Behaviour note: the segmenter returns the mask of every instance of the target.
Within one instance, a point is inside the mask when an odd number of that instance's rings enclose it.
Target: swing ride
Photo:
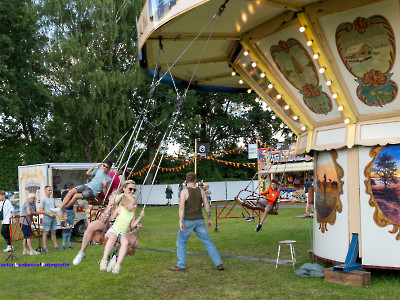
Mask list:
[[[321,259],[344,263],[353,237],[359,240],[355,247],[363,267],[400,268],[400,197],[400,186],[398,178],[400,162],[400,101],[397,94],[400,77],[396,52],[399,47],[400,3],[395,0],[353,0],[297,1],[291,0],[257,1],[250,0],[209,1],[205,0],[169,1],[147,0],[137,22],[140,59],[144,71],[153,77],[157,74],[161,81],[177,86],[189,86],[210,91],[221,91],[258,93],[256,100],[268,106],[297,137],[297,154],[314,152],[315,217],[313,221],[313,253]],[[161,44],[164,61],[157,60]],[[210,19],[209,26],[201,27]],[[243,202],[247,196],[240,195]]]

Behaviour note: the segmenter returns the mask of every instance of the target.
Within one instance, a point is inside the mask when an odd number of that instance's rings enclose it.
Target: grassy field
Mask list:
[[[170,272],[168,268],[176,265],[176,254],[168,251],[175,251],[178,228],[178,207],[147,207],[142,229],[139,235],[140,247],[167,251],[161,252],[138,249],[134,257],[128,257],[124,260],[119,276],[99,271],[98,262],[101,258],[104,246],[100,245],[88,246],[87,256],[79,266],[73,266],[72,261],[78,251],[80,244],[72,242],[73,250],[53,250],[49,247],[50,253],[33,256],[22,256],[22,241],[15,243],[15,254],[19,259],[18,263],[36,264],[41,263],[69,263],[70,267],[0,267],[0,299],[40,298],[51,299],[87,298],[92,299],[214,299],[289,299],[294,298],[317,299],[336,299],[340,298],[353,299],[398,299],[399,273],[395,271],[373,271],[371,287],[363,288],[337,285],[324,282],[323,278],[300,278],[292,275],[292,265],[279,265],[277,270],[274,263],[233,258],[222,258],[226,271],[217,271],[208,255],[187,255],[187,272]],[[304,208],[288,205],[281,205],[278,216],[269,216],[261,232],[255,233],[256,222],[246,222],[242,219],[233,219],[219,220],[218,232],[210,231],[211,238],[221,254],[275,259],[279,240],[297,239],[296,252],[298,263],[296,268],[309,261],[307,250],[311,248],[311,242],[309,228],[311,220],[292,218],[305,212]],[[194,234],[189,240],[187,252],[205,252],[204,247]],[[281,258],[287,260],[290,256],[289,249],[285,247],[281,252]],[[5,265],[8,254],[0,251],[0,263]],[[5,240],[1,238],[0,249],[5,249]],[[241,209],[235,209],[234,214],[241,215]],[[37,239],[32,243],[37,247]]]

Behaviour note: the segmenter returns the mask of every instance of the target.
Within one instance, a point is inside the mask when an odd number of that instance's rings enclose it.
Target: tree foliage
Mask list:
[[[396,163],[393,159],[393,158],[390,154],[382,153],[377,159],[377,161],[373,168],[373,171],[378,175],[379,179],[379,181],[383,183],[384,185],[385,191],[389,185],[394,184],[398,182],[396,174],[397,169],[396,164]]]
[[[50,72],[47,78],[52,90],[54,98],[52,131],[54,135],[50,137],[56,150],[73,149],[63,153],[65,159],[93,161],[101,160],[133,123],[136,113],[131,101],[137,92],[137,85],[141,80],[142,75],[138,71],[136,40],[135,14],[140,8],[140,2],[119,0],[90,1],[42,0],[42,19],[43,29],[51,38],[51,43],[47,50],[47,58],[50,68]]]
[[[1,47],[0,58],[0,141],[4,142],[17,139],[27,143],[34,142],[44,134],[48,113],[47,109],[51,100],[48,91],[39,78],[45,73],[45,67],[41,50],[45,44],[46,38],[38,34],[38,15],[33,12],[33,6],[28,6],[25,1],[18,0],[0,1],[0,43]]]

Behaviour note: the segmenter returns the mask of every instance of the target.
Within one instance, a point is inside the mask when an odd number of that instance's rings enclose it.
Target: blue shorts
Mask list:
[[[43,231],[47,232],[56,230],[57,228],[57,218],[55,217],[53,218],[46,215],[44,215],[43,218]]]
[[[23,224],[21,228],[25,238],[31,237],[33,235],[31,229],[30,225]]]
[[[83,195],[83,199],[87,199],[88,200],[94,198],[95,196],[92,190],[85,184],[84,185],[80,185],[74,188],[79,192],[77,193],[79,193]]]

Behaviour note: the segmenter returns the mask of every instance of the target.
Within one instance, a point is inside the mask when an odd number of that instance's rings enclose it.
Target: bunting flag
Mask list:
[[[207,156],[198,154],[199,160],[205,159],[210,160],[210,159],[219,163],[222,163],[229,166],[240,167],[257,167],[257,163],[243,163],[231,162],[217,159],[215,158],[234,153],[240,149],[242,149],[247,146],[241,146],[236,148],[225,151],[211,156]],[[136,176],[144,174],[147,169],[151,168],[157,168],[163,172],[175,172],[179,171],[183,169],[190,164],[194,163],[194,158],[181,158],[165,157],[165,159],[173,162],[178,161],[187,162],[182,165],[174,168],[157,167],[154,163],[152,166],[148,165],[140,170],[130,175]],[[275,151],[275,149],[271,147],[260,141],[254,141],[250,143],[257,143],[261,147],[268,149],[270,151]],[[155,162],[161,158],[157,156]]]

